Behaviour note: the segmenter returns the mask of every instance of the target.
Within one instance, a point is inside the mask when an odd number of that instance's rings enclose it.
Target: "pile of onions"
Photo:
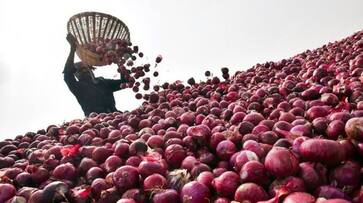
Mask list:
[[[198,83],[194,78],[187,79],[187,84],[180,81],[165,83],[146,96],[138,93],[137,98],[144,99],[143,105],[133,111],[106,113],[92,113],[88,118],[71,120],[60,125],[51,125],[44,129],[0,141],[0,202],[8,203],[23,202],[55,202],[142,203],[147,202],[160,203],[175,202],[192,203],[196,202],[217,203],[237,202],[266,203],[324,202],[343,203],[348,202],[359,203],[363,201],[363,34],[362,31],[341,40],[313,50],[308,50],[291,58],[256,65],[249,69],[232,74],[227,67],[221,67],[221,78],[206,70],[206,80]],[[148,85],[150,81],[144,77],[144,72],[150,71],[151,66],[133,66],[132,55],[142,56],[137,47],[125,44],[132,60],[121,61],[119,65],[130,65],[130,74],[124,66],[119,71],[143,80],[144,85]],[[131,85],[136,94],[141,83],[135,80]],[[154,62],[158,63],[163,59],[159,56]]]

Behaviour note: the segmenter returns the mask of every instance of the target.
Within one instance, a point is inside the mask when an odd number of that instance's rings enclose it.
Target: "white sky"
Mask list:
[[[132,41],[153,61],[158,54],[162,54],[164,59],[159,69],[162,81],[186,80],[191,76],[202,80],[204,71],[208,69],[218,74],[221,66],[229,66],[231,70],[246,69],[259,62],[275,61],[290,57],[307,49],[316,48],[328,42],[341,39],[363,28],[363,1],[355,0],[264,0],[129,0],[112,0],[107,1],[83,0],[44,1],[36,0],[27,1],[4,0],[0,2],[0,140],[14,137],[19,134],[44,128],[51,124],[60,124],[64,121],[83,117],[83,113],[78,103],[63,81],[62,71],[70,47],[65,39],[66,35],[66,23],[73,14],[85,11],[97,11],[111,14],[125,22],[129,27]],[[115,94],[118,110],[134,109],[140,102],[136,100],[129,89]],[[95,72],[96,76],[114,77],[116,70],[116,66],[100,68]]]

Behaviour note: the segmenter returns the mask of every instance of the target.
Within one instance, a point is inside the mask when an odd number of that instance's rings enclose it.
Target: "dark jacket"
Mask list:
[[[77,81],[75,75],[76,69],[74,63],[74,50],[71,50],[70,54],[68,58],[63,72],[64,76],[64,80],[70,90],[76,98],[78,102],[81,106],[86,117],[93,112],[100,113],[104,112],[106,113],[118,111],[115,106],[115,101],[114,97],[113,92],[120,90],[120,84],[126,82],[124,79],[116,80],[100,78],[96,78],[97,83],[95,83],[91,80],[83,81]]]

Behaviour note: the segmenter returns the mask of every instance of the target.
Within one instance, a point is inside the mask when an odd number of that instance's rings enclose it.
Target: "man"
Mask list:
[[[74,57],[77,45],[76,40],[72,34],[68,34],[66,38],[70,45],[71,49],[64,68],[63,72],[64,76],[64,80],[70,90],[76,98],[78,102],[81,106],[84,112],[85,116],[89,116],[89,114],[93,112],[100,113],[104,112],[106,113],[118,111],[115,106],[115,101],[114,97],[113,92],[120,90],[120,85],[127,82],[121,75],[121,79],[119,80],[103,79],[105,78],[99,77],[95,78],[92,70],[96,68],[87,65],[81,62],[74,63]],[[78,80],[77,82],[76,77]]]

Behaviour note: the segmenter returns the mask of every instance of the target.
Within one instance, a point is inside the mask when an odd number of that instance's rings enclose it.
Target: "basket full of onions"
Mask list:
[[[82,12],[71,17],[67,24],[68,33],[72,34],[77,40],[78,45],[76,52],[79,58],[86,64],[94,66],[101,66],[113,63],[116,57],[128,52],[127,48],[130,44],[130,35],[128,27],[122,21],[115,17],[107,14],[96,12]]]

